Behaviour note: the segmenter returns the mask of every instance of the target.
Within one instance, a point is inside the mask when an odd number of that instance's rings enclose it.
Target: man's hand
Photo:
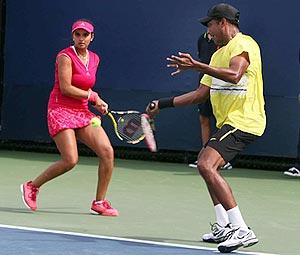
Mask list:
[[[146,110],[147,114],[152,118],[159,113],[158,102],[158,100],[154,100],[152,101],[147,105]]]
[[[187,53],[183,53],[179,52],[178,55],[179,56],[172,55],[172,56],[167,58],[167,61],[171,62],[166,66],[169,67],[176,68],[176,71],[171,73],[172,77],[173,76],[183,71],[190,69],[194,69],[198,66],[202,64],[201,63],[193,59],[191,55]]]

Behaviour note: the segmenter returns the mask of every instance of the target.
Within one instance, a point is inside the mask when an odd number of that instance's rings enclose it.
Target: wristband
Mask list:
[[[91,90],[88,90],[88,94],[87,99],[89,101],[91,93]]]
[[[163,98],[158,100],[158,108],[161,109],[165,108],[174,107],[174,97],[169,97],[171,98]]]
[[[91,90],[89,90],[88,93],[88,99],[87,97],[88,101],[90,101],[91,103],[95,103],[97,99],[98,95],[99,94]]]

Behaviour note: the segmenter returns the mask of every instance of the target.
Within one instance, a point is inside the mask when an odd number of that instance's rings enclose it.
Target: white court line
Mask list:
[[[183,248],[201,250],[208,250],[213,251],[217,253],[219,253],[216,248],[211,248],[198,246],[186,245],[182,244],[166,243],[151,241],[135,239],[125,238],[107,236],[88,234],[81,233],[75,232],[71,232],[56,230],[45,229],[28,227],[17,226],[0,224],[0,228],[16,229],[21,230],[40,232],[65,235],[70,235],[84,237],[95,238],[100,239],[113,240],[131,242],[138,243],[155,245],[172,247]],[[252,252],[241,252],[235,251],[235,253],[245,254],[252,255],[279,255],[277,254],[270,253]]]

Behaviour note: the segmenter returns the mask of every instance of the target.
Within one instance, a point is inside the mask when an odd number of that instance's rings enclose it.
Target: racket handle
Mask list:
[[[153,132],[157,131],[156,130],[154,120],[150,118],[149,121],[150,126]]]
[[[153,102],[151,102],[149,106],[149,109],[152,110],[156,107],[156,104]]]
[[[155,131],[155,129],[154,120],[150,117],[148,120],[152,130]],[[149,104],[149,109],[151,110],[155,109],[156,105],[153,101]]]

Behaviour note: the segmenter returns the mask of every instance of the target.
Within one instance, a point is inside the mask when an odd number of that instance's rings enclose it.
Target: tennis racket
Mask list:
[[[106,115],[109,116],[112,122],[115,134],[121,140],[131,144],[136,144],[143,140],[145,137],[143,130],[141,126],[141,113],[137,111],[112,111],[110,109]]]
[[[136,111],[116,111],[108,110],[106,115],[109,116],[112,122],[115,134],[121,140],[126,142],[130,144],[136,144],[145,139],[146,144],[151,152],[156,152],[157,148],[153,132],[154,122],[147,114]],[[155,103],[150,103],[150,109],[155,109]]]
[[[157,147],[154,135],[155,130],[154,121],[148,114],[143,113],[141,116],[141,125],[143,130],[145,142],[148,148],[151,152],[157,152]]]
[[[147,114],[136,111],[115,111],[109,110],[107,114],[110,118],[112,122],[116,136],[121,140],[126,142],[130,144],[136,144],[140,142],[145,139],[146,144],[151,152],[156,152],[157,150],[156,144],[152,128],[153,126],[153,121]]]
[[[155,133],[154,135],[155,129],[154,120],[148,114],[144,113],[141,116],[141,125],[143,130],[145,142],[148,148],[151,152],[157,152],[157,147],[155,139]],[[155,103],[153,102],[151,102],[149,106],[150,111],[151,110],[155,108]]]

